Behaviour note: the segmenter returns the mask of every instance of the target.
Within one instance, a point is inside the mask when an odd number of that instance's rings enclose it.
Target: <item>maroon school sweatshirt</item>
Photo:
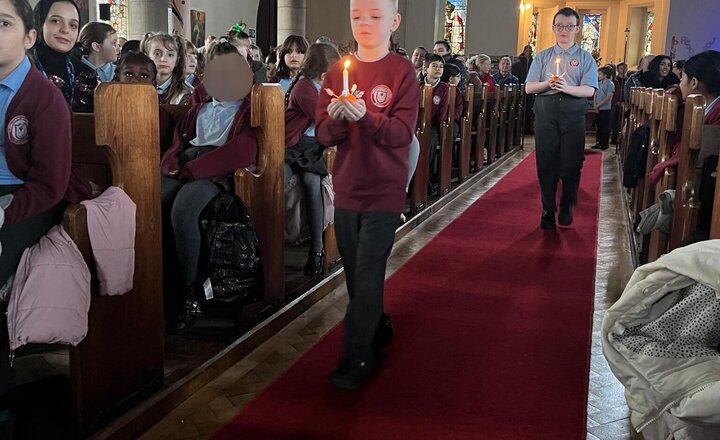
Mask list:
[[[289,100],[285,115],[286,129],[285,138],[285,143],[286,147],[291,147],[297,144],[305,131],[315,122],[315,110],[317,106],[318,98],[318,92],[312,80],[308,78],[300,78],[291,91]]]
[[[53,207],[62,200],[67,191],[71,168],[72,154],[72,144],[70,108],[59,89],[38,70],[32,66],[22,85],[9,104],[4,123],[6,160],[10,171],[18,178],[24,181],[22,187],[15,192],[13,201],[6,211],[6,223],[11,224],[44,212]]]
[[[440,81],[433,88],[433,93],[432,114],[431,118],[433,126],[438,130],[439,130],[442,124],[447,120],[449,102],[449,86],[447,83]]]
[[[414,68],[407,58],[389,52],[384,58],[374,62],[363,62],[352,56],[349,71],[349,85],[357,84],[357,91],[363,91],[367,112],[358,122],[333,120],[326,111],[331,99],[324,89],[329,88],[337,94],[342,93],[342,81],[343,60],[335,64],[326,75],[319,98],[316,113],[316,136],[322,145],[338,147],[333,173],[333,183],[336,194],[335,207],[352,211],[403,212],[409,168],[408,160],[409,146],[417,123],[419,90]]]

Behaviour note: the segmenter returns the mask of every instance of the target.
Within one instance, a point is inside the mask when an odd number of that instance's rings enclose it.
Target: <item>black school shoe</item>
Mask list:
[[[546,230],[552,230],[556,229],[554,212],[543,210],[540,225],[541,229]]]
[[[309,276],[315,276],[322,272],[325,253],[324,250],[320,252],[315,252],[310,250],[304,269],[304,275]]]
[[[573,216],[572,205],[569,204],[565,205],[561,204],[559,211],[558,218],[558,223],[563,226],[568,226],[572,224],[573,220]]]
[[[197,317],[202,316],[202,309],[199,302],[189,299],[184,304],[183,312],[172,317],[168,322],[166,326],[166,332],[173,334],[179,334],[193,327]]]
[[[383,313],[375,333],[372,345],[373,350],[376,354],[380,354],[385,348],[389,346],[392,341],[394,336],[394,332],[391,320],[388,314]]]
[[[377,367],[377,362],[370,360],[351,359],[343,358],[336,368],[328,375],[327,380],[328,383],[340,389],[355,390],[363,387],[373,375]]]

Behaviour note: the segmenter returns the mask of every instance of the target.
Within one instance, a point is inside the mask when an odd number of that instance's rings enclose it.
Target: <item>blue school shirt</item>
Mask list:
[[[597,103],[605,99],[608,95],[612,96],[614,93],[615,87],[613,82],[609,78],[599,82],[599,85],[595,97],[595,102]],[[597,109],[600,110],[611,110],[612,106],[612,99],[610,99]]]
[[[283,93],[286,93],[294,79],[295,78],[289,78],[287,79],[281,79],[280,78],[279,83],[283,91]]]
[[[550,75],[556,73],[556,58],[560,57],[559,70],[560,75],[565,74],[564,77],[568,85],[575,86],[586,85],[598,89],[597,65],[591,54],[587,51],[582,49],[576,43],[565,51],[557,44],[538,53],[531,64],[526,80],[526,82],[542,82],[548,80]],[[558,91],[551,89],[539,95],[551,95],[559,93]]]
[[[230,132],[238,110],[242,104],[244,100],[232,101],[218,101],[214,99],[212,101],[204,104],[198,114],[196,124],[196,138],[189,142],[195,146],[221,146],[225,144]]]
[[[0,130],[0,185],[19,185],[25,183],[12,174],[7,165],[5,149],[5,135],[6,129],[5,122],[7,110],[11,101],[23,83],[31,67],[29,60],[26,56],[23,61],[4,79],[0,83],[0,121],[2,121],[2,130]]]
[[[98,67],[91,63],[87,57],[84,54],[81,58],[82,62],[94,70],[97,74],[100,82],[112,82],[114,79],[116,68],[115,64],[111,63],[107,63],[100,67]]]
[[[315,137],[315,130],[316,124],[312,123],[304,133],[305,136]],[[314,81],[312,81],[312,83],[315,87],[319,94],[322,85]]]

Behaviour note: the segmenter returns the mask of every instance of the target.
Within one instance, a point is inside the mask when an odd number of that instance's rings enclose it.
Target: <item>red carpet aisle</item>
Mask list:
[[[336,390],[325,383],[325,376],[337,362],[342,328],[335,328],[213,438],[218,439],[278,440],[425,439],[467,439],[578,440],[586,437],[586,402],[592,322],[597,225],[602,155],[588,152],[572,228],[544,233],[538,227],[541,208],[533,154],[525,160],[393,275],[386,285],[386,308],[394,320],[397,335],[379,374],[367,388],[354,392]]]

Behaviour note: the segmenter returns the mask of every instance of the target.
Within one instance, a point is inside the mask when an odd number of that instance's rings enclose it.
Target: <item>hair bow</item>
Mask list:
[[[241,22],[234,23],[231,27],[229,31],[238,33],[240,32],[244,32],[244,31],[247,26],[243,21],[239,21]]]

